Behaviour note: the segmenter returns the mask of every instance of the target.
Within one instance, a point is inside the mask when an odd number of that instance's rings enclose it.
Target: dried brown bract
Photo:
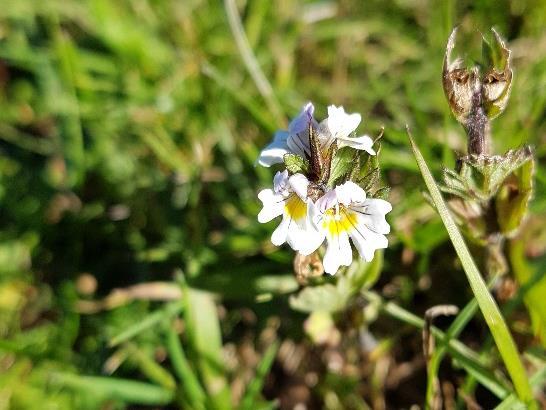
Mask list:
[[[489,135],[490,131],[489,121],[496,117],[504,111],[509,98],[513,74],[511,69],[510,52],[499,34],[493,29],[495,44],[491,45],[484,37],[482,42],[483,61],[481,66],[477,65],[469,68],[465,67],[462,58],[451,59],[451,55],[455,45],[457,29],[453,29],[447,44],[443,67],[443,88],[451,109],[457,120],[464,126],[468,136],[468,154],[488,154],[490,149]]]
[[[294,270],[295,275],[298,282],[303,285],[307,284],[308,279],[314,277],[320,277],[324,272],[324,268],[321,259],[316,251],[310,255],[306,256],[301,254],[302,253],[297,252],[294,258],[293,264]]]

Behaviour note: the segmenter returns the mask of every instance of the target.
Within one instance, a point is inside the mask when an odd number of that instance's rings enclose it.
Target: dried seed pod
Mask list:
[[[513,74],[511,67],[510,51],[501,37],[493,28],[492,30],[495,40],[494,46],[492,46],[483,38],[483,51],[484,59],[488,66],[482,80],[482,90],[484,108],[489,119],[493,119],[503,112],[507,105],[511,89]]]
[[[455,43],[457,29],[455,28],[449,37],[443,64],[443,88],[451,109],[457,120],[464,126],[468,136],[468,154],[487,154],[489,150],[489,121],[499,115],[506,107],[510,93],[512,78],[512,72],[510,62],[510,52],[497,32],[492,28],[496,42],[492,45],[483,37],[483,65],[470,68],[464,68],[462,59],[458,58],[452,61],[451,56]],[[481,75],[481,67],[486,72]]]
[[[466,123],[472,109],[472,99],[474,94],[480,91],[480,83],[479,73],[476,69],[470,70],[464,68],[462,59],[458,58],[453,61],[451,59],[451,54],[455,44],[457,29],[456,27],[450,35],[446,49],[443,65],[443,88],[451,109],[457,120],[464,125]]]

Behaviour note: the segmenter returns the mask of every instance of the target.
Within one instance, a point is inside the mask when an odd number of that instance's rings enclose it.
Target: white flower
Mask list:
[[[328,118],[321,122],[319,126],[319,134],[322,138],[321,142],[326,150],[335,140],[339,148],[348,146],[358,150],[364,150],[371,155],[376,154],[372,147],[373,143],[372,139],[368,136],[364,135],[359,137],[349,137],[357,128],[361,121],[361,115],[357,113],[347,114],[342,106],[338,107],[331,105],[328,108]]]
[[[267,146],[261,152],[257,162],[262,166],[269,167],[274,164],[283,162],[284,155],[288,153],[293,153],[304,157],[310,153],[308,133],[310,121],[316,127],[317,124],[313,117],[314,107],[312,103],[307,103],[302,109],[298,116],[291,121],[287,131],[282,130],[275,133],[273,141]]]
[[[306,202],[312,202],[307,197],[307,188],[309,183],[306,177],[302,174],[295,174],[289,177],[288,170],[283,172],[277,172],[274,178],[274,185],[273,189],[264,189],[258,194],[258,198],[262,201],[263,207],[258,216],[259,223],[266,223],[281,215],[283,216],[281,223],[275,230],[272,235],[271,240],[274,245],[279,246],[286,242],[295,250],[305,254],[309,254],[317,248],[321,243],[315,244],[318,239],[315,230],[309,226],[309,221],[307,217],[307,206]],[[311,251],[308,249],[314,247]]]
[[[285,154],[292,153],[305,157],[310,157],[309,124],[317,131],[323,157],[328,149],[335,140],[339,148],[346,146],[359,150],[364,150],[371,155],[376,155],[372,147],[373,141],[369,136],[351,137],[361,121],[361,116],[357,113],[349,114],[345,113],[344,108],[332,105],[328,107],[328,117],[319,124],[313,117],[314,107],[312,103],[307,103],[296,117],[290,123],[287,131],[277,131],[272,142],[262,150],[257,162],[261,165],[268,167],[277,163],[282,163]]]
[[[389,202],[379,199],[368,199],[363,189],[353,182],[349,181],[324,194],[315,204],[308,202],[308,216],[316,230],[317,241],[327,239],[327,248],[324,258],[323,264],[326,273],[335,274],[340,266],[349,266],[352,261],[352,251],[349,241],[349,237],[363,259],[367,261],[372,261],[376,249],[386,248],[388,244],[387,238],[383,235],[390,233],[390,227],[384,217],[392,208]]]

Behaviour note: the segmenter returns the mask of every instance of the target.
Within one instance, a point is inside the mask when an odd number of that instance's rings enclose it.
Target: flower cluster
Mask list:
[[[361,256],[367,261],[373,260],[375,250],[387,247],[387,238],[390,228],[384,217],[392,208],[389,202],[382,199],[370,197],[361,186],[368,187],[370,178],[378,173],[378,168],[367,171],[369,167],[361,166],[361,155],[369,158],[376,155],[371,137],[365,135],[356,137],[355,131],[361,121],[360,113],[347,114],[342,107],[328,106],[328,118],[320,122],[315,121],[313,104],[308,103],[291,122],[287,130],[277,131],[273,140],[261,153],[258,159],[260,165],[268,167],[274,164],[284,163],[286,167],[284,171],[276,173],[273,182],[273,189],[264,189],[257,195],[264,206],[258,216],[259,222],[264,223],[282,215],[282,221],[272,234],[271,240],[277,247],[286,242],[296,251],[304,255],[309,255],[315,251],[326,241],[327,246],[323,261],[325,273],[335,274],[340,266],[349,266],[353,259],[349,237]]]

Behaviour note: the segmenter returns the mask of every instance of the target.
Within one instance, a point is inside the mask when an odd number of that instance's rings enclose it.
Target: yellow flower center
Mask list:
[[[343,206],[340,206],[339,209],[332,208],[327,210],[324,215],[322,222],[323,228],[328,232],[330,236],[336,236],[343,232],[348,232],[354,229],[357,223],[357,217],[356,213],[352,212],[348,212]]]
[[[301,200],[297,195],[290,195],[290,197],[286,200],[285,207],[287,213],[291,218],[295,220],[299,220],[305,217],[307,212],[307,208],[306,203]]]

